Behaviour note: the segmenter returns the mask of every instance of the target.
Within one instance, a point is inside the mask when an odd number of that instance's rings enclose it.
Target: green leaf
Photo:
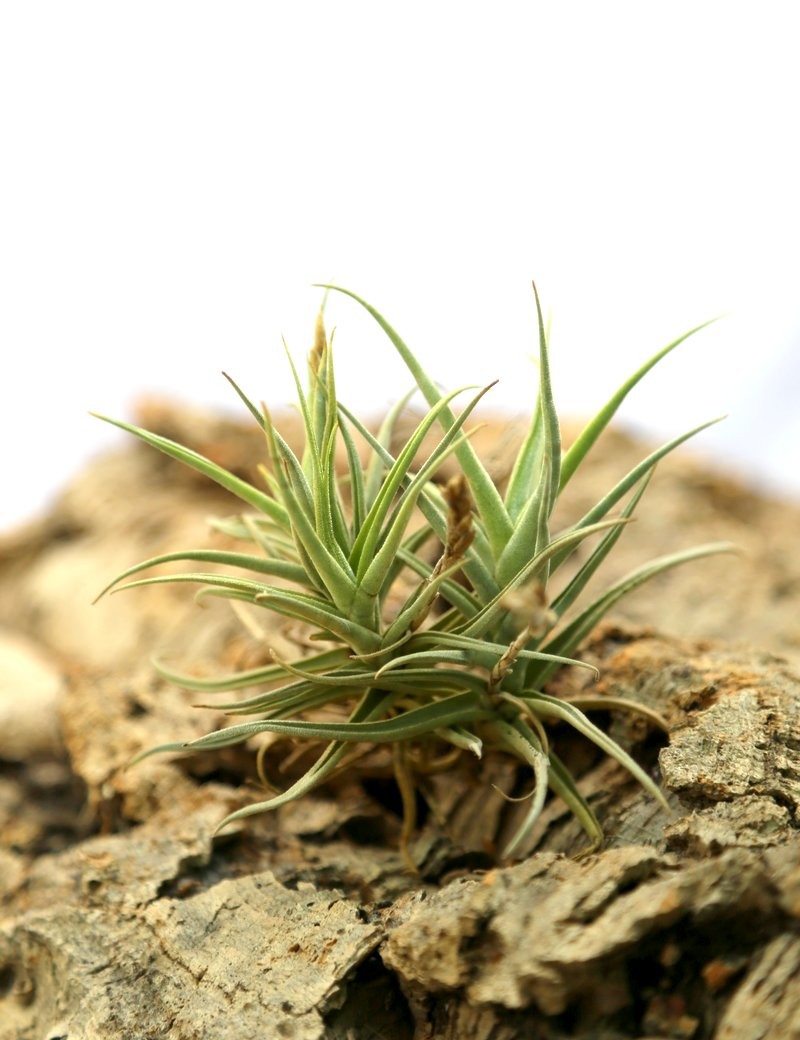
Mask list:
[[[626,527],[618,526],[608,531],[565,588],[550,604],[551,608],[560,618],[578,597],[617,541]],[[639,486],[621,514],[621,519],[630,519],[647,487],[652,474],[652,469],[642,480]]]
[[[477,599],[465,588],[457,583],[445,577],[439,588],[443,597],[463,614],[465,618],[472,617],[477,613],[481,606]],[[397,557],[398,562],[404,564],[424,579],[428,579],[434,570],[431,566],[403,546],[398,550]],[[466,573],[466,565],[462,561],[462,568]]]
[[[334,464],[338,425],[335,384],[331,348],[326,339],[321,355],[317,359],[318,371],[313,371],[309,363],[311,410],[304,402],[303,414],[306,431],[306,449],[304,455],[304,467],[311,475],[315,507],[315,526],[318,534],[332,555],[342,563],[346,562],[350,549],[350,541],[338,494]],[[300,396],[299,378],[294,374]]]
[[[498,557],[511,531],[511,522],[501,497],[488,472],[480,461],[472,446],[467,441],[456,453],[461,467],[469,482],[479,513],[482,517],[494,556]],[[343,288],[331,285],[325,285],[320,287],[336,291],[350,297],[358,303],[372,316],[385,332],[405,363],[429,405],[433,407],[442,399],[442,395],[405,343],[378,311],[355,294]],[[446,406],[439,414],[439,419],[446,431],[455,420],[455,416]]]
[[[506,506],[515,528],[515,534],[509,542],[522,539],[542,549],[545,540],[532,534],[547,522],[558,494],[561,465],[561,435],[558,415],[552,393],[547,337],[538,290],[533,284],[539,332],[539,392],[530,427],[515,460],[506,495]],[[500,556],[498,570],[509,553],[508,544]],[[522,523],[523,536],[520,527],[520,521],[523,513],[528,517]],[[543,503],[544,517],[540,516]],[[507,580],[510,575],[507,563]]]
[[[268,713],[270,718],[284,718],[290,715],[296,717],[307,711],[327,706],[342,699],[351,698],[359,691],[379,686],[385,692],[401,695],[403,702],[416,704],[421,700],[428,700],[467,690],[482,698],[486,684],[477,677],[458,669],[424,669],[420,668],[392,674],[378,684],[372,672],[349,673],[342,675],[338,683],[334,676],[303,679],[238,702],[212,705],[218,710],[224,710],[233,715],[248,715]]]
[[[361,690],[365,689],[364,684],[344,682],[337,687],[320,684],[305,680],[298,680],[248,699],[231,703],[199,704],[198,707],[209,708],[225,712],[230,716],[247,716],[258,715],[264,718],[279,718],[296,717],[305,713],[328,708],[337,703],[350,700]],[[229,731],[225,729],[218,732],[223,735]]]
[[[657,558],[636,569],[609,589],[584,610],[569,624],[544,644],[541,650],[558,654],[570,654],[618,600],[656,575],[687,562],[715,554],[737,551],[731,543],[722,542],[702,545],[685,551]],[[553,671],[552,666],[544,665],[541,671],[536,670],[535,681],[537,685],[543,684]]]
[[[550,758],[544,751],[538,738],[532,729],[519,719],[510,722],[497,718],[488,723],[488,727],[502,747],[532,767],[535,779],[535,787],[531,805],[522,823],[504,849],[503,858],[509,857],[522,841],[528,836],[535,825],[544,807],[549,781]]]
[[[505,499],[506,507],[512,522],[516,526],[521,513],[528,505],[531,498],[537,487],[544,451],[544,434],[541,408],[536,407],[533,411],[530,425],[525,439],[517,454],[509,480]]]
[[[566,722],[579,732],[588,738],[605,753],[625,767],[644,789],[654,797],[664,809],[669,810],[665,797],[658,786],[652,779],[624,749],[592,722],[577,708],[565,701],[537,692],[520,697],[539,718],[552,718]]]
[[[337,741],[328,746],[313,766],[289,788],[280,794],[267,800],[247,806],[228,815],[217,827],[217,832],[234,821],[275,809],[305,794],[326,780],[334,772],[349,746]],[[390,708],[396,696],[379,691],[371,690],[366,692],[350,716],[350,722],[367,721],[382,717]]]
[[[294,457],[291,452],[285,453],[274,435],[274,427],[265,411],[267,440],[274,463],[283,503],[297,544],[307,555],[330,597],[340,611],[347,612],[351,606],[356,587],[353,572],[336,542],[329,524],[321,538],[312,521],[298,499],[297,485],[290,480],[290,474],[294,474],[299,481],[303,476],[292,468],[291,461]],[[286,462],[286,469],[280,464]]]
[[[483,743],[480,738],[469,730],[458,726],[453,726],[436,730],[435,735],[439,738],[463,750],[468,751],[479,759],[482,757]]]
[[[534,282],[533,287],[536,305],[539,333],[539,363],[540,373],[539,396],[539,408],[542,414],[542,426],[544,437],[544,456],[549,469],[545,483],[547,491],[546,516],[550,516],[558,494],[561,469],[561,447],[559,423],[553,395],[550,373],[547,338],[538,292]]]
[[[593,534],[627,522],[622,517],[601,522],[578,530],[573,530],[557,537],[541,552],[535,555],[501,591],[472,618],[459,629],[460,634],[477,638],[482,637],[492,625],[497,624],[507,612],[504,601],[508,594],[528,580],[532,580],[541,566],[562,549],[579,542]]]
[[[268,557],[296,563],[298,556],[296,546],[290,535],[273,523],[267,516],[252,514],[244,514],[235,517],[213,518],[209,520],[210,528],[235,539],[253,542],[260,547]]]
[[[359,574],[359,592],[368,596],[377,596],[383,584],[392,560],[396,556],[417,503],[417,498],[432,474],[449,452],[455,448],[456,438],[464,422],[474,407],[489,387],[482,390],[471,400],[408,485],[386,532],[381,540],[380,547],[365,569]]]
[[[207,693],[224,692],[275,681],[285,677],[287,673],[281,665],[273,664],[213,678],[194,676],[175,671],[159,661],[153,661],[153,665],[162,677],[184,689],[202,691]],[[352,658],[349,650],[341,647],[302,659],[306,671],[322,671],[345,664]]]
[[[404,446],[385,478],[375,499],[355,540],[350,558],[350,562],[360,581],[372,561],[383,523],[390,511],[395,497],[405,481],[409,489],[418,479],[410,474],[410,469],[428,431],[435,421],[438,413],[456,396],[467,388],[460,388],[447,396],[426,414]]]
[[[564,456],[561,467],[560,490],[564,488],[610,421],[628,394],[654,366],[675,348],[699,331],[707,327],[718,319],[713,319],[694,328],[675,340],[653,356],[632,375],[612,396],[606,404],[587,425]]]
[[[475,540],[465,559],[464,570],[479,596],[484,600],[490,598],[498,592],[498,586],[492,575],[492,559],[485,533],[478,522]],[[447,508],[440,493],[429,485],[420,494],[418,504],[425,519],[442,542],[446,540],[447,520]],[[340,409],[388,468],[396,461],[365,427],[345,408],[340,404]],[[410,475],[404,479],[403,487],[407,486],[411,479]]]
[[[498,581],[502,584],[509,582],[524,566],[527,560],[543,550],[549,542],[549,519],[557,498],[561,463],[561,445],[559,424],[554,401],[550,373],[547,338],[538,292],[534,283],[533,288],[536,304],[539,334],[539,362],[540,376],[537,412],[541,420],[535,428],[541,439],[539,458],[539,478],[514,524],[514,529],[499,557],[496,572]],[[547,579],[547,565],[544,566],[543,581]]]
[[[231,566],[286,579],[301,584],[308,582],[305,570],[297,564],[281,560],[267,559],[242,553],[214,550],[188,550],[153,557],[134,566],[121,573],[100,592],[94,602],[96,602],[121,581],[128,577],[151,567],[167,563],[182,561],[214,563]]]
[[[350,549],[357,533],[363,525],[367,510],[367,500],[364,476],[359,455],[351,434],[346,423],[339,422],[339,427],[347,455],[352,517],[351,524],[351,544]]]
[[[549,539],[548,522],[549,480],[551,472],[547,455],[543,453],[540,464],[540,480],[521,514],[516,521],[513,533],[501,555],[497,563],[496,574],[498,582],[506,584],[521,570],[530,559],[543,549]]]
[[[224,372],[221,374],[227,380],[258,424],[265,431],[265,423],[263,414],[248,397],[231,376]]]
[[[394,620],[385,631],[383,638],[385,646],[391,646],[411,629],[417,629],[419,621],[423,620],[427,615],[438,595],[443,584],[461,569],[461,561],[457,561],[454,565],[441,572],[414,592],[406,601]]]
[[[394,406],[389,409],[380,426],[375,438],[362,428],[362,436],[367,433],[366,440],[373,448],[367,467],[365,477],[365,493],[367,504],[371,507],[379,491],[385,471],[394,464],[394,460],[388,451],[400,418],[418,388],[414,387],[403,395]],[[375,450],[382,447],[383,451]],[[344,411],[340,404],[340,410]]]
[[[264,732],[269,732],[306,739],[378,743],[412,739],[431,733],[437,729],[491,718],[491,711],[474,692],[461,692],[410,710],[386,720],[377,721],[330,723],[311,721],[270,719],[233,726],[214,734],[199,738],[186,745],[186,749],[191,751],[228,746],[227,742],[236,743]]]
[[[438,656],[444,653],[443,648],[451,648],[462,654],[465,663],[491,670],[508,649],[507,645],[484,639],[477,639],[455,633],[437,632],[420,632],[406,645],[407,653],[393,658],[380,668],[376,674],[379,679],[395,669],[424,658],[443,659]],[[522,649],[518,655],[521,660],[542,661],[556,665],[577,666],[585,668],[597,673],[597,669],[592,665],[571,658],[554,656],[542,651]]]
[[[602,519],[636,483],[653,470],[658,462],[680,445],[701,431],[721,421],[721,418],[715,418],[702,424],[662,445],[630,470],[623,479],[580,519],[575,526],[576,529]],[[553,571],[570,555],[568,550],[553,559]]]
[[[591,848],[597,848],[603,840],[603,832],[598,820],[585,797],[581,793],[574,779],[557,755],[551,749],[549,753],[549,784],[554,793],[564,801],[568,808],[580,823],[591,842]]]
[[[322,601],[300,595],[296,592],[273,588],[258,595],[256,602],[291,617],[306,621],[311,625],[320,627],[336,638],[345,642],[358,653],[368,653],[379,650],[381,646],[380,636],[375,632],[351,621]]]
[[[262,595],[268,586],[249,579],[231,577],[227,575],[199,572],[162,575],[141,579],[118,586],[115,592],[125,591],[134,588],[163,584],[191,583],[239,593],[249,602],[255,603],[258,596]]]
[[[118,591],[150,585],[173,583],[191,583],[205,585],[209,591],[220,591],[230,598],[238,598],[256,605],[265,606],[286,616],[305,621],[326,631],[333,638],[345,642],[359,653],[367,653],[381,649],[380,635],[352,622],[338,613],[325,600],[293,590],[281,589],[248,580],[210,573],[189,573],[151,577],[131,582],[119,587]]]
[[[204,456],[169,439],[149,432],[136,426],[95,413],[90,413],[95,417],[130,433],[158,450],[208,477],[227,490],[250,505],[269,516],[282,527],[289,527],[285,511],[275,500]]]

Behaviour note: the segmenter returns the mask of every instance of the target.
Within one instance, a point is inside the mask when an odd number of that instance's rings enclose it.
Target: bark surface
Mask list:
[[[149,555],[208,542],[206,516],[234,511],[231,500],[138,447],[95,464],[42,521],[5,537],[0,554],[0,1040],[94,1040],[295,1038],[299,1040],[591,1040],[789,1040],[800,1035],[800,735],[798,510],[760,498],[689,461],[676,460],[654,482],[634,537],[604,576],[610,581],[650,554],[724,536],[740,543],[750,555],[710,561],[667,576],[594,633],[582,652],[602,673],[591,694],[630,698],[662,713],[670,726],[666,737],[632,714],[593,713],[662,783],[672,810],[667,816],[617,767],[559,728],[552,735],[604,825],[606,844],[593,853],[562,803],[552,799],[516,863],[498,864],[496,854],[526,805],[507,801],[498,791],[525,793],[528,777],[499,755],[425,780],[423,817],[411,850],[420,873],[409,874],[398,851],[399,807],[391,779],[374,762],[295,804],[214,836],[223,815],[253,798],[254,749],[123,766],[140,748],[209,731],[221,718],[191,706],[194,698],[157,679],[146,661],[152,653],[216,669],[253,664],[271,647],[295,647],[304,634],[287,626],[254,640],[225,609],[197,610],[169,586],[88,603],[116,572]],[[146,422],[230,464],[260,452],[240,428],[151,405]],[[619,435],[608,438],[581,496],[614,483],[643,451]],[[587,694],[588,671],[575,669],[557,674],[549,689],[566,698]],[[577,498],[564,502],[563,523],[587,506]]]

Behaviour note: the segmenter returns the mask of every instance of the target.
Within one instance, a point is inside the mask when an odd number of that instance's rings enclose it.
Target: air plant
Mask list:
[[[502,494],[476,453],[464,425],[489,387],[474,392],[457,414],[453,401],[475,387],[443,393],[385,318],[356,294],[327,285],[353,299],[377,321],[407,367],[428,409],[396,455],[389,451],[406,398],[389,412],[377,433],[371,432],[338,398],[331,345],[319,315],[305,392],[291,359],[306,442],[300,458],[291,450],[265,407],[258,408],[231,379],[233,387],[263,431],[269,466],[260,469],[264,487],[255,486],[180,444],[123,422],[106,420],[217,482],[244,502],[247,511],[219,526],[249,545],[247,551],[189,550],[148,559],[119,576],[104,592],[147,568],[173,561],[223,565],[230,573],[201,570],[128,580],[123,589],[171,581],[202,585],[202,594],[244,602],[304,623],[316,650],[292,661],[273,656],[269,665],[211,679],[179,674],[159,665],[162,674],[184,688],[214,693],[260,686],[265,691],[220,706],[232,716],[254,716],[187,743],[166,744],[143,753],[217,750],[269,733],[325,744],[311,767],[287,789],[230,814],[219,825],[276,808],[310,791],[348,761],[355,745],[389,744],[404,807],[403,850],[414,828],[414,753],[437,746],[479,756],[485,748],[501,749],[531,767],[535,783],[529,807],[503,854],[509,857],[536,825],[549,788],[566,802],[594,845],[603,838],[598,819],[548,737],[547,722],[567,723],[626,768],[659,803],[667,805],[657,784],[620,745],[590,720],[578,704],[546,693],[548,679],[564,664],[590,667],[574,657],[583,639],[620,598],[654,576],[680,564],[731,548],[726,544],[710,544],[652,560],[583,605],[581,594],[630,521],[657,462],[710,422],[668,441],[634,467],[572,527],[552,534],[549,524],[555,504],[630,390],[659,361],[697,329],[669,344],[637,370],[587,425],[567,452],[562,450],[549,368],[547,336],[535,287],[539,332],[539,386],[531,421]],[[588,539],[593,547],[551,598],[553,577]],[[434,478],[451,455],[461,472],[442,485]],[[337,443],[342,443],[348,464],[336,468]]]

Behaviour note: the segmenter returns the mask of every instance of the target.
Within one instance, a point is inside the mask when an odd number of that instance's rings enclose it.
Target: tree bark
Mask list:
[[[800,793],[800,681],[781,661],[762,654],[737,653],[606,628],[587,650],[603,663],[603,688],[662,705],[672,724],[670,743],[660,753],[662,778],[674,809],[671,817],[657,812],[619,769],[602,763],[587,770],[583,782],[608,831],[607,848],[576,858],[580,839],[555,800],[524,861],[489,869],[469,869],[471,831],[445,812],[443,825],[429,820],[414,850],[424,864],[436,831],[441,854],[428,860],[425,879],[405,874],[399,856],[380,839],[381,807],[354,789],[311,798],[288,813],[286,830],[279,817],[216,839],[213,826],[237,794],[227,784],[189,777],[173,762],[138,809],[150,818],[122,834],[95,835],[36,861],[7,888],[0,958],[0,1038],[13,1038],[220,1037],[416,1037],[711,1037],[739,1040],[800,1037],[800,844],[796,825]],[[362,1016],[362,990],[393,1011],[376,1034],[374,1015]],[[505,803],[496,799],[494,838],[503,835]],[[468,799],[486,778],[469,776],[461,793]],[[561,678],[561,694],[567,696],[570,677]],[[81,710],[77,692],[67,706]]]
[[[563,804],[554,798],[514,864],[496,858],[524,807],[501,796],[527,790],[526,772],[499,754],[420,781],[427,808],[411,851],[420,873],[410,875],[398,850],[400,826],[396,793],[378,761],[281,810],[215,835],[214,826],[232,809],[253,799],[253,749],[124,765],[141,747],[203,733],[217,724],[144,664],[163,628],[160,653],[225,670],[264,651],[241,637],[234,618],[214,610],[192,613],[171,588],[89,609],[85,602],[120,568],[200,536],[206,514],[232,509],[225,497],[179,480],[171,466],[135,450],[78,481],[51,518],[0,543],[0,660],[10,681],[0,688],[0,714],[8,737],[0,749],[0,1040],[249,1040],[254,1037],[305,1040],[655,1040],[789,1040],[800,1037],[800,683],[792,662],[798,638],[797,510],[758,499],[688,464],[676,464],[656,500],[657,530],[646,537],[664,546],[665,526],[681,527],[681,543],[727,536],[750,545],[749,584],[728,560],[681,584],[673,577],[638,597],[626,620],[607,623],[593,634],[582,654],[602,671],[591,695],[625,697],[659,711],[669,723],[666,738],[633,714],[598,711],[595,717],[662,782],[672,812],[667,816],[620,768],[559,727],[551,735],[604,825],[606,844],[593,852]],[[550,691],[567,699],[587,694],[587,671],[567,668],[554,678]],[[201,426],[207,454],[243,448],[226,426]],[[626,443],[617,439],[599,460],[598,483],[610,484],[609,467],[626,468]],[[641,616],[686,635],[704,582],[695,635],[668,637],[638,626]],[[750,633],[761,650],[718,641],[727,632],[738,642]],[[272,644],[299,638],[284,628],[269,635]],[[147,502],[128,496],[137,483],[148,488]],[[118,491],[126,508],[110,507]]]

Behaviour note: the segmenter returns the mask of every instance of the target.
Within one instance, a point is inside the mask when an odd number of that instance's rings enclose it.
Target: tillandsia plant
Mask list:
[[[403,851],[414,828],[415,772],[434,745],[480,756],[485,747],[499,748],[531,767],[535,782],[527,812],[504,852],[508,857],[530,833],[543,808],[548,788],[567,803],[595,845],[603,835],[593,810],[551,744],[545,722],[566,722],[623,765],[656,800],[667,805],[657,785],[629,754],[586,716],[583,704],[547,694],[546,682],[561,665],[583,665],[573,656],[584,637],[621,597],[668,568],[731,548],[726,544],[705,545],[650,561],[582,606],[581,594],[631,518],[657,462],[710,422],[664,444],[631,470],[573,526],[554,535],[549,528],[553,507],[628,393],[656,363],[692,333],[665,347],[630,377],[563,453],[552,392],[547,337],[538,296],[539,380],[535,409],[503,495],[474,451],[464,424],[489,387],[475,392],[457,415],[451,406],[464,389],[443,394],[393,328],[368,303],[346,290],[325,286],[355,299],[377,321],[406,365],[429,408],[401,449],[391,454],[392,439],[407,397],[391,410],[375,435],[345,407],[337,395],[331,346],[320,315],[309,360],[306,392],[292,364],[306,441],[300,458],[291,450],[264,407],[258,408],[229,380],[263,431],[269,467],[261,467],[264,487],[254,486],[186,447],[132,425],[107,419],[150,445],[211,478],[246,503],[247,511],[219,527],[249,544],[249,551],[187,550],[149,559],[120,575],[105,591],[151,566],[174,561],[223,565],[236,573],[197,571],[127,581],[123,588],[166,582],[194,582],[207,595],[242,601],[305,623],[318,651],[291,661],[273,655],[270,665],[212,679],[200,679],[157,666],[166,678],[188,689],[214,693],[260,686],[266,691],[220,706],[233,716],[256,716],[185,744],[167,744],[142,753],[213,750],[241,743],[265,732],[324,744],[314,764],[286,790],[230,814],[220,825],[277,807],[310,791],[348,763],[357,745],[389,744],[404,808]],[[568,580],[552,581],[566,561],[590,538],[594,545]],[[461,472],[442,486],[434,480],[446,457],[453,455]],[[336,471],[336,443],[344,446],[347,464]],[[637,708],[626,702],[604,697],[604,707]],[[423,448],[438,429],[438,441],[425,453]],[[364,444],[369,462],[363,464],[358,442]]]

